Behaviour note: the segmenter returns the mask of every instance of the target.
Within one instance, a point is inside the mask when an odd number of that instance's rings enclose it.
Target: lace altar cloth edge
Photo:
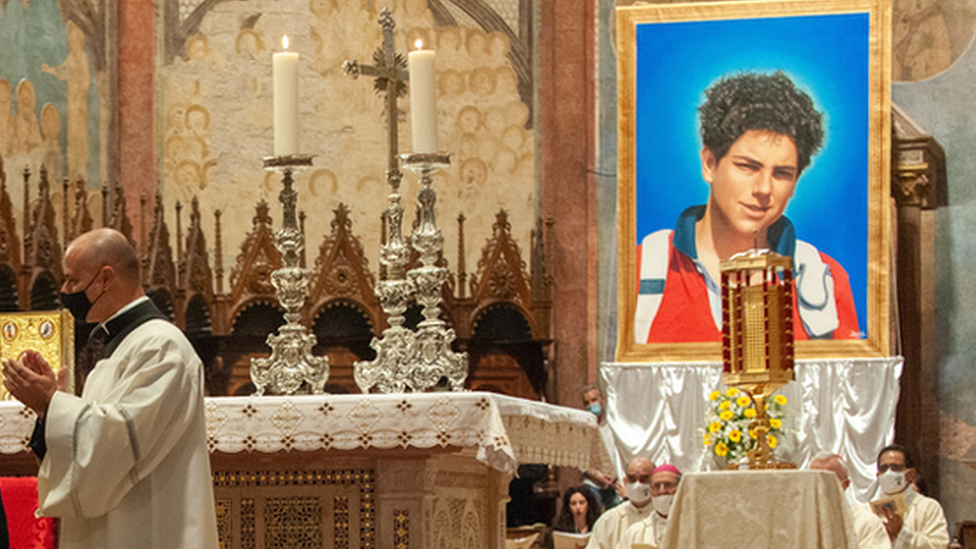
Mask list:
[[[503,472],[514,473],[520,463],[543,463],[592,470],[613,471],[593,415],[589,412],[490,393],[460,392],[456,393],[417,393],[382,395],[325,395],[238,397],[207,397],[206,403],[208,450],[228,453],[251,452],[271,453],[296,451],[458,447],[475,450],[478,461]],[[12,454],[29,450],[27,445],[34,423],[34,414],[17,401],[0,402],[0,454]]]

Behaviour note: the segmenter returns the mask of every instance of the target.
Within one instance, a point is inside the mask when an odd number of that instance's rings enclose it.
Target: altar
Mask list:
[[[858,547],[851,514],[845,509],[848,504],[835,474],[829,471],[762,470],[694,473],[683,476],[672,508],[662,549],[679,549],[690,547],[701,549],[724,549],[728,547],[789,547],[795,549],[846,549]]]
[[[206,398],[208,441],[211,458],[218,528],[222,546],[249,549],[294,547],[387,548],[464,547],[468,549],[503,548],[508,484],[520,463],[540,463],[610,471],[610,463],[592,413],[489,393],[459,392],[374,395],[337,395]],[[18,402],[1,402],[0,407],[0,450],[4,464],[34,460],[26,446],[35,418]]]

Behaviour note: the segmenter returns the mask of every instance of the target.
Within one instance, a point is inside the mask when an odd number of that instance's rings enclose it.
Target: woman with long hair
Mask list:
[[[585,487],[573,487],[566,490],[563,496],[562,507],[554,526],[554,530],[585,534],[590,533],[593,525],[602,512],[601,507],[592,491]]]

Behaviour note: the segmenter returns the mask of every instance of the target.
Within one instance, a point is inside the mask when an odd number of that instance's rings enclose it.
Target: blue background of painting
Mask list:
[[[801,176],[785,214],[796,226],[798,236],[837,260],[849,274],[861,331],[867,332],[867,258],[869,117],[869,14],[851,14],[637,25],[636,138],[636,243],[655,230],[672,227],[680,212],[690,205],[706,203],[710,189],[701,177],[700,141],[697,108],[704,100],[704,90],[724,75],[744,71],[769,73],[780,69],[813,99],[817,109],[824,113],[826,135],[824,145]]]

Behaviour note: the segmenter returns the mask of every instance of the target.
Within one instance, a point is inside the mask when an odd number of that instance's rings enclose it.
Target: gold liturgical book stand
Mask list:
[[[0,314],[0,357],[17,359],[28,349],[36,350],[46,359],[56,373],[66,368],[68,373],[66,389],[73,393],[74,385],[74,319],[67,310],[58,311],[10,313]],[[0,401],[13,399],[0,383]]]
[[[734,256],[720,265],[723,315],[723,383],[748,393],[753,402],[757,414],[749,429],[756,433],[756,443],[748,453],[748,469],[795,468],[795,464],[777,462],[767,440],[770,423],[766,410],[766,402],[774,391],[794,380],[793,361],[793,306],[792,259],[769,251],[756,249]],[[741,464],[730,464],[729,469],[739,469]]]

